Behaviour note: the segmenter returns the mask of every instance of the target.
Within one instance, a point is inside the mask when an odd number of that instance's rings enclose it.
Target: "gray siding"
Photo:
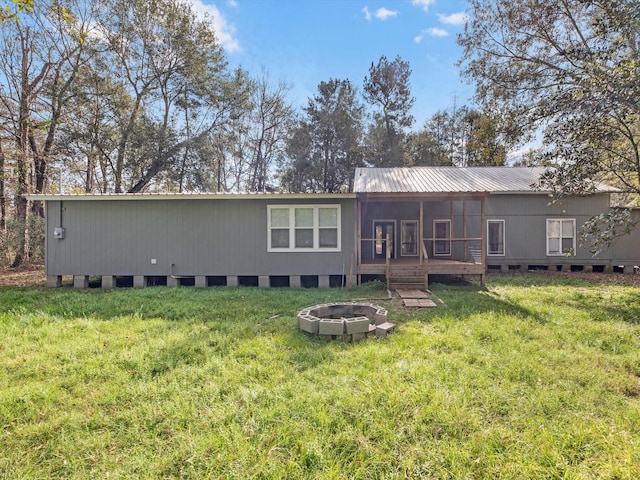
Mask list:
[[[612,247],[612,257],[614,260],[614,265],[624,265],[622,264],[640,266],[640,210],[634,210],[632,213],[632,217],[638,226],[631,234],[619,237]]]
[[[204,275],[334,275],[348,273],[351,257],[355,249],[355,199],[289,200],[260,198],[254,199],[125,200],[57,201],[47,201],[46,275],[81,275],[162,276],[171,274],[170,264],[175,264],[173,274],[189,276]],[[341,204],[341,233],[342,243],[340,252],[267,253],[267,205],[282,204]],[[65,238],[61,240],[53,237],[53,227],[65,227]]]
[[[571,197],[557,203],[550,203],[551,198],[543,194],[508,195],[492,195],[486,200],[486,220],[505,220],[505,256],[487,256],[487,264],[509,263],[518,264],[611,264],[612,250],[607,250],[593,258],[588,245],[580,246],[579,229],[592,216],[608,210],[610,205],[608,195],[604,194],[585,197]],[[577,236],[575,256],[548,256],[546,250],[546,220],[552,218],[576,219]]]

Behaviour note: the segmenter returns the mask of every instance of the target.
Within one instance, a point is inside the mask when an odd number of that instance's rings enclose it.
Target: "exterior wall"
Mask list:
[[[640,210],[636,209],[632,211],[632,217],[638,226],[633,230],[631,234],[620,237],[615,241],[611,248],[613,261],[613,266],[626,265],[631,265],[640,266]]]
[[[349,275],[352,260],[357,258],[356,198],[280,199],[275,195],[270,197],[221,199],[67,200],[46,200],[46,272],[57,285],[60,275],[103,276],[103,284],[108,286],[112,276],[133,276],[134,280],[147,277],[195,276],[228,276],[233,283],[236,276],[257,276],[261,285],[268,283],[268,276],[291,276],[293,285],[300,282],[298,275]],[[640,228],[617,240],[612,247],[596,257],[591,256],[588,246],[580,247],[578,236],[575,256],[547,256],[546,251],[546,219],[551,218],[575,218],[577,229],[592,216],[608,210],[609,200],[607,194],[569,198],[553,205],[545,194],[502,194],[489,196],[485,201],[486,220],[505,220],[505,256],[486,256],[486,264],[506,267],[514,265],[546,265],[550,266],[599,265],[610,267],[640,265]],[[341,250],[337,252],[267,252],[267,205],[341,205]],[[437,201],[418,198],[404,201],[362,201],[361,239],[373,239],[373,219],[396,221],[396,246],[400,241],[401,220],[419,220],[420,202],[423,201],[423,237],[433,237],[433,220],[451,218],[454,239],[463,237],[462,222],[463,214],[462,201]],[[468,199],[464,210],[467,221],[466,237],[481,237],[481,201]],[[373,262],[373,242],[362,242],[361,255],[363,263]],[[54,230],[64,226],[64,239],[55,238]],[[634,217],[640,221],[640,211],[633,211]],[[453,252],[456,257],[459,246],[454,243]]]
[[[588,245],[580,246],[579,229],[592,216],[609,210],[609,198],[607,194],[567,198],[557,203],[551,204],[548,196],[544,194],[502,194],[489,196],[486,205],[486,220],[504,220],[505,236],[505,256],[486,256],[486,265],[611,265],[613,256],[611,249],[606,250],[596,257],[592,256]],[[548,256],[546,248],[546,219],[576,219],[576,248],[574,256]]]
[[[47,202],[46,271],[48,276],[71,275],[124,276],[221,276],[336,275],[348,274],[352,255],[355,255],[355,199],[305,199],[301,200],[279,199],[275,196],[267,198],[245,199],[218,199],[72,200]],[[313,204],[341,204],[341,252],[267,252],[267,205]],[[65,227],[64,239],[54,238],[53,232],[55,227]]]

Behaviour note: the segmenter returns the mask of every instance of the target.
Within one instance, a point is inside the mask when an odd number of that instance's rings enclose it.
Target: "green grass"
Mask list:
[[[110,291],[0,287],[0,477],[10,479],[56,478],[393,479],[421,478],[510,479],[640,479],[640,288],[531,276],[491,276],[486,288],[433,286],[433,292],[447,304],[432,310],[407,310],[384,301],[386,291],[369,287],[341,290],[147,288]],[[397,332],[383,340],[371,338],[359,343],[325,342],[297,331],[296,314],[301,307],[351,298],[372,298],[389,308],[389,320],[398,324]]]

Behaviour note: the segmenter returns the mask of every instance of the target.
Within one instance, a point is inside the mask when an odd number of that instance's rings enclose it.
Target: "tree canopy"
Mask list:
[[[542,130],[545,147],[543,162],[558,167],[543,180],[560,195],[593,190],[594,180],[613,182],[625,190],[640,194],[640,36],[640,4],[635,0],[584,0],[579,2],[567,0],[532,1],[516,0],[470,0],[470,21],[458,41],[465,50],[462,60],[463,74],[476,83],[478,98],[485,106],[514,121],[523,136]]]
[[[409,79],[411,74],[410,64],[398,56],[391,62],[383,54],[376,65],[372,62],[369,70],[369,74],[364,80],[364,95],[365,101],[374,107],[373,122],[370,126],[367,137],[368,151],[368,163],[374,166],[386,167],[404,165],[408,161],[405,157],[405,130],[413,125],[414,119],[410,111],[416,99],[412,97]]]
[[[286,151],[293,162],[283,175],[283,187],[289,191],[334,193],[348,191],[352,185],[354,169],[362,163],[362,150],[361,146],[363,107],[357,98],[355,89],[348,80],[331,79],[327,82],[321,82],[318,87],[318,93],[308,100],[308,104],[304,109],[304,116],[293,131]]]

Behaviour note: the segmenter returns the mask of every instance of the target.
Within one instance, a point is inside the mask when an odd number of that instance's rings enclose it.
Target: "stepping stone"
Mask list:
[[[437,306],[435,302],[429,299],[425,298],[415,299],[409,298],[403,300],[404,306],[409,307],[432,308]]]

